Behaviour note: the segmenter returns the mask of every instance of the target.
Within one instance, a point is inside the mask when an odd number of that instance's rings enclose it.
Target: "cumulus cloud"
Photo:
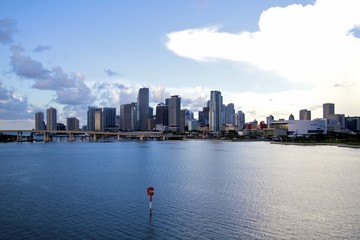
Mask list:
[[[14,20],[10,19],[0,19],[0,43],[4,44],[8,44],[13,42],[13,36],[16,31],[17,33],[17,28],[16,23]]]
[[[245,62],[255,65],[262,69],[278,72],[290,80],[304,82],[311,84],[322,77],[330,79],[333,74],[340,70],[354,70],[354,64],[360,62],[358,57],[360,53],[360,40],[348,33],[353,29],[360,26],[360,2],[349,0],[344,1],[326,0],[319,0],[313,5],[291,5],[284,8],[278,7],[270,8],[262,13],[259,20],[259,31],[255,32],[229,33],[223,32],[217,27],[212,27],[197,29],[190,29],[168,34],[167,48],[180,56],[200,61],[221,60],[227,60]]]
[[[67,74],[60,66],[54,67],[50,70],[45,68],[42,63],[31,58],[25,55],[25,49],[18,45],[11,46],[12,55],[10,58],[10,64],[15,74],[25,79],[29,79],[34,81],[33,88],[44,90],[52,90],[56,91],[56,102],[62,104],[78,105],[79,104],[91,104],[96,98],[92,95],[89,87],[84,83],[85,77],[80,73],[75,73]]]
[[[39,45],[32,50],[35,52],[41,52],[46,51],[51,49],[51,47],[46,45]]]
[[[3,84],[1,80],[0,83],[0,112],[1,118],[4,120],[19,119],[27,119],[32,118],[31,107],[28,102],[28,101],[27,97],[18,96],[13,89],[9,89],[5,86]]]
[[[312,5],[301,5],[295,4],[284,7],[277,7],[269,8],[261,14],[258,24],[260,30],[253,32],[245,32],[235,33],[225,32],[218,26],[190,29],[169,33],[166,44],[167,48],[179,56],[202,62],[225,60],[250,64],[261,70],[273,72],[290,82],[309,85],[308,90],[301,93],[307,96],[311,93],[318,92],[317,96],[312,98],[315,102],[309,102],[310,105],[329,97],[327,101],[338,98],[340,103],[344,105],[344,98],[350,105],[352,99],[356,98],[356,94],[349,96],[349,87],[345,88],[341,91],[337,88],[337,95],[329,96],[326,92],[333,92],[332,87],[341,82],[342,86],[353,86],[360,80],[360,40],[357,36],[360,26],[360,2],[355,0],[318,0]],[[261,105],[269,101],[265,99],[273,98],[272,94],[263,99],[264,94],[254,94],[264,100],[253,108],[260,112]],[[274,93],[292,98],[296,96],[287,95],[292,91],[282,92]],[[360,92],[358,83],[355,88]],[[297,101],[304,98],[299,95]],[[354,109],[345,108],[354,113]],[[322,88],[322,92],[314,91]],[[238,95],[243,93],[236,93],[233,97]],[[263,112],[269,112],[265,108]],[[290,105],[286,105],[288,110]]]

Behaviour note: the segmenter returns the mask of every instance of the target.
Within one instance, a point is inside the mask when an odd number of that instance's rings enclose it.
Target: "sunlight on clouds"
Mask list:
[[[256,109],[256,112],[267,112],[271,109],[290,109],[294,111],[328,101],[338,102],[342,105],[351,104],[353,99],[359,101],[356,92],[360,92],[360,88],[358,82],[360,78],[360,39],[355,37],[352,31],[360,26],[360,1],[350,0],[319,0],[313,5],[290,5],[286,7],[276,7],[270,8],[263,12],[259,19],[259,31],[255,32],[228,33],[222,32],[219,27],[212,27],[197,29],[189,29],[168,34],[167,47],[177,55],[199,61],[205,61],[226,60],[240,62],[246,62],[266,71],[271,71],[285,77],[288,81],[302,83],[310,87],[310,90],[296,92],[292,91],[268,94],[246,93],[239,93],[233,94],[233,99],[237,99],[239,104],[247,103],[248,108]],[[333,89],[336,84],[344,81],[346,86],[353,85],[352,90],[357,89],[352,96],[346,95],[345,90]],[[270,96],[273,102],[266,103]],[[348,109],[350,113],[356,114],[354,110]]]

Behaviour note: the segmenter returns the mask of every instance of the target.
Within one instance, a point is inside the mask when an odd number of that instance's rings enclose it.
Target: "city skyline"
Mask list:
[[[240,110],[245,113],[247,122],[255,120],[261,121],[270,115],[286,119],[291,113],[297,118],[299,109],[311,110],[311,119],[321,118],[323,114],[323,103],[335,103],[337,112],[352,116],[359,116],[360,71],[358,67],[360,63],[360,2],[348,0],[294,0],[274,1],[262,0],[258,2],[206,0],[134,2],[128,1],[64,1],[51,3],[47,1],[28,2],[19,0],[3,0],[0,14],[0,129],[29,129],[34,127],[35,113],[51,107],[56,108],[58,121],[65,123],[68,117],[78,116],[81,125],[86,124],[88,106],[113,107],[120,113],[120,105],[137,101],[138,88],[149,88],[149,106],[155,109],[157,104],[174,95],[180,96],[182,108],[196,113],[205,107],[211,91],[217,90],[222,93],[224,104],[234,103],[236,113]]]

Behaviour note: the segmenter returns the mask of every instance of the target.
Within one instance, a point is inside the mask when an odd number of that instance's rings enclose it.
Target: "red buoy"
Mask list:
[[[147,188],[147,193],[150,197],[150,216],[152,216],[152,197],[154,194],[154,188],[150,186],[150,187]]]

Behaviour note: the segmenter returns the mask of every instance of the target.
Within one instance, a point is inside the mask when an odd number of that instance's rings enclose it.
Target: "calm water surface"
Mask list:
[[[151,141],[147,142],[83,143],[20,143],[0,144],[0,239],[360,239],[360,149],[341,148],[330,146],[283,146],[260,142],[242,143],[236,142],[184,141]],[[149,198],[145,191],[151,184],[155,189],[153,204],[153,217],[149,218]]]

